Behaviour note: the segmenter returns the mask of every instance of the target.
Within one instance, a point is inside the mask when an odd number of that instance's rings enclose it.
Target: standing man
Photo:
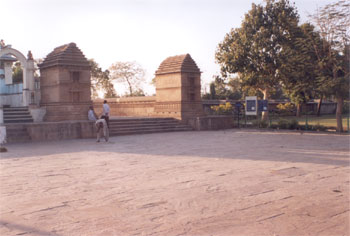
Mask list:
[[[107,105],[107,100],[104,100],[103,109],[103,116],[104,116],[107,123],[108,129],[109,127],[109,118],[110,108],[108,104]]]

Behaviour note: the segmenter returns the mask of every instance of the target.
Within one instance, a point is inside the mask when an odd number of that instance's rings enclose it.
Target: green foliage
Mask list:
[[[288,63],[282,53],[285,47],[293,42],[294,33],[298,23],[298,15],[294,6],[290,5],[289,0],[281,0],[277,1],[271,0],[267,0],[265,6],[252,4],[252,9],[246,14],[244,19],[240,28],[232,29],[218,46],[216,53],[216,61],[221,67],[221,71],[223,75],[227,76],[234,73],[239,73],[243,86],[248,86],[258,90],[265,91],[268,98],[269,94],[266,91],[273,91],[276,86],[281,82],[281,76],[279,72],[283,63]]]
[[[104,94],[104,98],[116,98],[117,96],[116,92],[114,88],[113,83],[112,85],[107,87]]]
[[[278,127],[280,129],[292,129],[290,130],[298,129],[299,127],[298,121],[294,119],[293,120],[281,119],[278,122],[277,128]]]
[[[238,100],[242,99],[242,87],[238,78],[236,77],[231,78],[226,78],[218,76],[214,76],[214,81],[210,83],[210,93],[204,94],[201,98],[210,100],[219,99],[223,100],[225,99]]]
[[[288,129],[289,125],[289,121],[285,119],[280,119],[278,122],[278,128],[283,129]]]
[[[287,128],[292,129],[298,129],[299,125],[298,121],[295,119],[293,119],[289,121],[289,127]]]
[[[263,128],[267,128],[269,127],[269,123],[265,120],[254,120],[252,123],[254,127]]]
[[[302,104],[321,93],[318,88],[316,78],[318,74],[317,55],[314,49],[315,46],[319,47],[320,45],[319,34],[314,31],[314,27],[310,24],[306,23],[295,29],[293,43],[287,45],[284,49],[282,59],[283,63],[280,70],[283,83],[283,89],[286,95],[296,104]],[[314,45],[317,43],[318,41],[318,45]]]
[[[295,111],[295,105],[292,103],[288,103],[282,104],[282,103],[277,105],[277,112],[282,115],[293,115]]]
[[[314,125],[307,125],[309,126],[303,125],[299,126],[300,131],[301,130],[316,131],[325,131],[329,128],[328,127],[318,124]]]
[[[211,108],[214,112],[214,114],[219,115],[232,115],[233,113],[233,105],[232,107],[231,103],[227,102],[225,104],[221,104],[217,106],[211,106]]]
[[[117,95],[111,80],[109,71],[107,70],[103,71],[101,67],[99,67],[98,63],[95,62],[94,59],[90,59],[89,61],[91,68],[91,82],[92,98],[97,98],[98,96],[98,91],[102,91],[104,93],[104,97],[106,98],[110,98],[117,97]]]
[[[23,70],[21,66],[21,63],[17,61],[12,68],[12,75],[13,83],[23,83]]]
[[[133,95],[132,93],[131,97],[140,96],[145,96],[145,95],[144,91],[140,88],[136,89],[134,92],[133,90]],[[126,95],[129,96],[131,95]]]
[[[318,10],[317,13],[311,16],[317,27],[320,33],[322,45],[322,47],[315,47],[318,59],[319,75],[317,78],[319,85],[327,95],[335,95],[337,102],[342,103],[344,99],[349,98],[350,80],[349,66],[350,60],[350,48],[349,44],[350,36],[350,5],[349,1],[340,0],[334,3],[328,4],[324,7]],[[337,106],[337,132],[343,132],[342,121],[342,110],[341,106]]]
[[[210,99],[216,99],[216,95],[215,84],[213,81],[211,84],[210,82]]]
[[[343,107],[343,114],[348,115],[350,115],[350,101],[345,101]]]
[[[313,125],[311,128],[311,130],[318,131],[326,131],[327,129],[328,128],[324,126],[319,124],[315,124],[317,125]]]

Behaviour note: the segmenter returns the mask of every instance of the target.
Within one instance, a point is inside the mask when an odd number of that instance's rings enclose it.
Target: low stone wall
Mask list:
[[[93,106],[96,113],[99,117],[102,113],[103,100],[107,100],[111,110],[110,112],[110,116],[125,116],[146,117],[150,117],[155,116],[154,108],[156,101],[156,96],[143,96],[141,97],[133,97],[117,98],[101,99],[97,99],[93,101]]]
[[[63,122],[46,122],[40,123],[26,124],[26,128],[27,132],[31,139],[31,141],[46,141],[57,140],[72,139],[87,138],[91,138],[96,137],[96,130],[93,122],[87,121],[65,121]]]
[[[188,124],[193,128],[198,131],[203,130],[214,130],[225,129],[234,128],[234,120],[232,116],[203,116],[205,117],[200,117],[192,118],[188,120]]]

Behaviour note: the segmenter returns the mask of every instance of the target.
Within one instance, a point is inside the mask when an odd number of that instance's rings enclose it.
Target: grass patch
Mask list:
[[[336,119],[335,115],[328,115],[326,116],[319,116],[321,117],[313,116],[307,116],[308,125],[315,126],[322,126],[336,128],[337,124],[336,123]],[[305,125],[306,123],[306,116],[298,117],[293,116],[289,116],[287,117],[283,117],[283,119],[288,120],[295,120],[297,121],[299,125]],[[348,129],[347,124],[347,116],[343,115],[343,120],[342,118],[343,124],[343,129],[346,130]],[[272,119],[272,123],[277,123],[279,120],[279,118],[277,117],[271,117]]]

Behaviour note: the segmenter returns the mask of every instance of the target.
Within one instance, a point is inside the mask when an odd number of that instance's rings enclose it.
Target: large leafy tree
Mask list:
[[[126,83],[128,87],[129,91],[129,96],[135,96],[140,94],[141,84],[145,81],[144,74],[145,76],[145,72],[144,70],[140,65],[135,62],[117,62],[113,64],[112,64],[109,69],[111,73],[111,78],[116,81],[119,82]]]
[[[301,105],[318,95],[320,91],[316,82],[316,78],[318,73],[317,60],[317,56],[313,47],[320,47],[320,38],[317,32],[314,31],[314,26],[308,23],[302,25],[296,30],[293,44],[290,44],[285,47],[282,53],[284,57],[280,72],[281,72],[283,90],[293,103],[297,105],[297,116],[299,116]]]
[[[349,59],[350,55],[349,51],[350,29],[350,1],[341,0],[331,4],[328,4],[324,7],[318,10],[316,14],[312,15],[311,17],[316,25],[322,41],[322,47],[315,47],[315,51],[317,55],[318,65],[320,73],[317,78],[319,84],[323,91],[333,95],[337,101],[336,119],[337,121],[337,132],[343,132],[342,119],[342,114],[344,99],[349,98],[349,85],[350,81],[349,76]]]
[[[92,97],[97,99],[98,95],[98,91],[102,91],[104,95],[105,98],[109,98],[118,96],[117,95],[114,86],[110,77],[110,73],[107,69],[103,71],[101,67],[92,59],[89,60],[89,61],[91,68],[91,83]]]
[[[218,46],[216,53],[216,61],[221,65],[221,71],[224,76],[234,73],[240,74],[243,85],[249,86],[264,93],[264,99],[268,99],[276,87],[280,84],[281,78],[280,70],[282,65],[281,57],[284,47],[292,42],[295,31],[298,26],[299,17],[295,7],[290,4],[288,0],[266,0],[265,6],[252,4],[252,9],[246,14],[244,19],[240,28],[232,29]],[[262,119],[267,119],[269,113],[265,112]]]

